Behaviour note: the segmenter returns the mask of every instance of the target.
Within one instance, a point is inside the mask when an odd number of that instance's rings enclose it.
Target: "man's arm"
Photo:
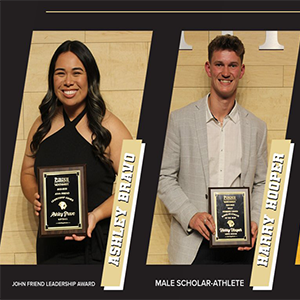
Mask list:
[[[258,150],[257,158],[256,169],[253,186],[251,198],[251,220],[259,224],[261,209],[263,199],[267,170],[267,128],[264,122],[263,125],[260,143]]]
[[[258,226],[260,218],[262,204],[267,170],[267,128],[264,122],[262,128],[262,134],[258,135],[262,138],[259,140],[259,144],[257,156],[256,170],[253,185],[251,197],[251,227],[252,243],[252,247],[239,247],[238,250],[250,250],[254,245],[258,232]]]
[[[181,137],[180,134],[179,122],[176,122],[174,114],[171,112],[166,138],[160,176],[158,190],[158,195],[165,205],[168,210],[181,225],[188,235],[189,231],[189,223],[192,218],[198,211],[188,198],[180,186],[178,180],[178,174],[180,170]]]

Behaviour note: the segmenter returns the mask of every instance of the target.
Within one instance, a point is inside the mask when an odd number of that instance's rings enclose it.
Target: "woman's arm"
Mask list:
[[[111,134],[111,141],[109,146],[107,150],[110,160],[111,158],[113,168],[116,174],[118,174],[119,165],[121,152],[122,148],[122,143],[124,139],[132,139],[132,137],[125,125],[114,115],[110,112],[107,112],[102,124],[105,128],[109,130]],[[100,205],[93,210],[91,214],[94,214],[96,223],[102,220],[111,216],[113,204],[114,195],[112,195]]]
[[[34,206],[35,214],[38,216],[41,209],[41,203],[39,202],[38,187],[37,182],[34,171],[34,167],[35,159],[31,156],[32,154],[30,147],[31,142],[34,134],[41,123],[41,119],[39,117],[34,123],[29,133],[26,146],[21,172],[21,185],[23,193],[29,202],[31,202]]]
[[[109,112],[107,112],[102,125],[110,131],[112,138],[107,150],[107,154],[112,161],[112,165],[114,170],[116,174],[118,173],[120,158],[122,147],[122,143],[124,139],[132,139],[131,135],[126,127],[116,116]],[[114,195],[112,195],[108,198],[91,212],[89,213],[88,220],[89,225],[88,226],[87,234],[90,238],[93,230],[98,222],[111,216],[113,205]],[[80,241],[84,239],[84,237],[74,235],[71,237],[66,237],[65,240],[75,240]]]

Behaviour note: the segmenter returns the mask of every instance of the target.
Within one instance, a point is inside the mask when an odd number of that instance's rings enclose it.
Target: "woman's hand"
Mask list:
[[[88,222],[89,226],[88,224],[87,235],[90,239],[91,237],[92,231],[93,231],[97,223],[97,220],[95,214],[92,212],[91,211],[88,215]]]
[[[36,217],[37,216],[39,216],[39,212],[41,211],[42,206],[39,200],[40,199],[40,195],[37,193],[34,194],[34,199],[33,204]]]
[[[97,223],[96,217],[94,213],[92,212],[91,211],[88,215],[88,224],[87,235],[90,239],[91,238],[92,232],[94,229]],[[65,240],[70,240],[81,241],[85,239],[85,236],[78,236],[75,234],[71,235],[73,236],[67,236],[66,235]]]

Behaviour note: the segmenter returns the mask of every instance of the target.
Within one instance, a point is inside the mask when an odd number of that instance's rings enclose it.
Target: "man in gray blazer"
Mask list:
[[[244,47],[241,41],[235,36],[226,35],[217,37],[209,44],[209,59],[205,65],[206,74],[211,78],[210,94],[200,100],[171,113],[166,138],[159,183],[158,194],[172,216],[170,238],[168,249],[170,264],[222,264],[226,263],[243,264],[251,263],[253,255],[253,248],[257,234],[267,169],[267,131],[265,123],[243,108],[236,101],[238,82],[244,76],[245,68],[243,63]],[[208,189],[210,187],[249,187],[251,192],[250,198],[252,247],[244,247],[224,249],[210,249],[208,242],[210,235],[215,233],[215,224],[213,218],[208,212]]]

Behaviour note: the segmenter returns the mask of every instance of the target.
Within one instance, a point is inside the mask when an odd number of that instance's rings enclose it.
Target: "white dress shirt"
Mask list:
[[[208,143],[209,163],[209,183],[210,187],[236,187],[240,186],[241,164],[242,154],[241,131],[240,120],[238,112],[236,108],[236,100],[233,108],[230,112],[224,119],[222,125],[212,114],[208,105],[208,94],[206,100],[207,105],[206,118]]]

